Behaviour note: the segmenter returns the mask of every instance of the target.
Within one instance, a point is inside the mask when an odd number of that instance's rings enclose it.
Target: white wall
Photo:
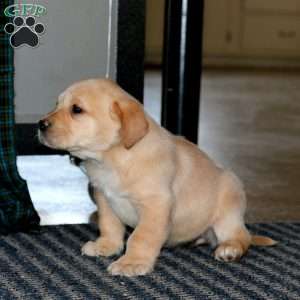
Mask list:
[[[77,0],[41,0],[37,3],[47,6],[47,14],[36,19],[45,25],[46,29],[40,40],[40,45],[34,49],[24,46],[15,50],[15,93],[16,123],[34,123],[43,115],[54,107],[57,96],[71,83],[78,80],[94,77],[104,77],[108,67],[111,78],[115,78],[117,15],[117,1],[111,0],[91,0],[87,1]],[[110,48],[108,43],[109,21],[112,21]],[[22,1],[22,3],[33,3],[33,1]],[[110,11],[110,2],[113,6]]]

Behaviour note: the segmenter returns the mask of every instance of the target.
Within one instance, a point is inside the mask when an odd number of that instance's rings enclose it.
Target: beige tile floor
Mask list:
[[[201,97],[201,110],[199,128],[199,146],[219,163],[239,174],[244,183],[248,198],[248,204],[247,221],[252,222],[283,221],[300,221],[300,72],[276,71],[271,72],[263,71],[239,71],[205,70],[203,74]],[[159,121],[160,109],[160,73],[156,71],[147,71],[145,85],[145,108]]]

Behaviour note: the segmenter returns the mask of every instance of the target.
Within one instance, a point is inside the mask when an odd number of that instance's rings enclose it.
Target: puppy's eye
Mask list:
[[[79,114],[83,112],[83,110],[78,106],[74,104],[72,107],[72,113],[75,114]]]

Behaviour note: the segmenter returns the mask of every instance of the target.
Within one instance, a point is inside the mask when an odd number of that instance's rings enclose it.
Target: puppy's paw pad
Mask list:
[[[121,252],[123,248],[123,244],[118,243],[110,241],[110,240],[102,238],[97,239],[99,240],[94,241],[90,241],[85,244],[82,248],[81,250],[83,255],[92,256],[111,256],[117,254]]]
[[[153,264],[151,263],[140,261],[142,260],[129,259],[124,256],[119,259],[111,264],[108,268],[109,273],[113,275],[128,276],[126,277],[139,276],[144,275],[152,271],[153,267]]]
[[[229,262],[230,261],[234,261],[239,260],[243,253],[242,247],[236,245],[226,244],[222,244],[216,249],[215,253],[215,257],[217,260]]]

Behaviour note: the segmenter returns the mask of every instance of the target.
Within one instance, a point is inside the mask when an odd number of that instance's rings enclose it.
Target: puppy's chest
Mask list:
[[[92,185],[98,188],[103,194],[114,212],[124,224],[134,227],[137,225],[138,219],[137,211],[130,202],[128,193],[122,189],[120,179],[117,173],[104,166],[102,166],[96,169],[94,168],[88,170],[88,174],[90,181]]]

